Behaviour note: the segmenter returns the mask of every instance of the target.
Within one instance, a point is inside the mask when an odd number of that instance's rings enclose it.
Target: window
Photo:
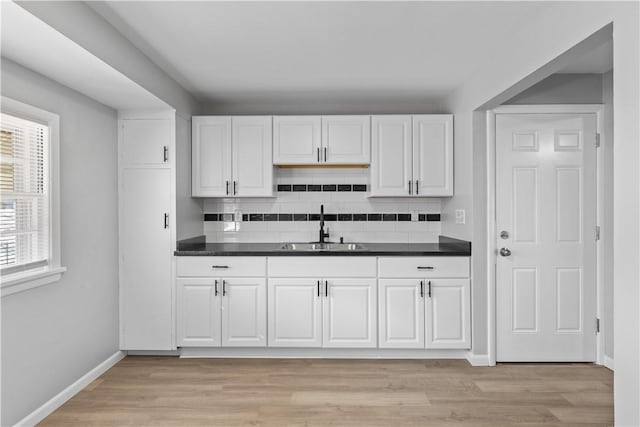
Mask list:
[[[2,296],[58,280],[64,269],[60,268],[59,257],[59,225],[58,212],[52,207],[57,207],[58,183],[57,146],[58,116],[3,97],[0,125],[0,273],[2,280]]]

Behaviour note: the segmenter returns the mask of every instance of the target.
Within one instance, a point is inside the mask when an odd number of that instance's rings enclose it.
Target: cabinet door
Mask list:
[[[171,210],[171,170],[154,168],[122,169],[120,188],[120,232],[121,308],[122,350],[172,350],[172,331],[174,326],[172,318],[172,276],[173,248],[175,244],[171,237],[171,229],[165,226],[166,216]]]
[[[272,116],[265,117],[261,116],[248,116],[246,117],[233,117],[232,122],[232,160],[233,179],[232,192],[234,196],[259,197],[273,196],[272,129]]]
[[[122,119],[121,124],[122,138],[121,155],[122,165],[129,167],[134,166],[161,165],[170,167],[169,156],[172,155],[171,151],[172,130],[173,128],[171,119]]]
[[[373,348],[377,347],[377,316],[376,279],[327,279],[325,283],[325,298],[323,302],[323,347],[358,348],[364,347]]]
[[[320,281],[315,279],[289,278],[283,278],[269,279],[268,288],[268,330],[270,347],[320,347],[322,343],[322,298]]]
[[[321,135],[321,120],[320,116],[276,116],[273,118],[274,134],[273,148],[274,146],[273,161],[274,164],[315,164],[320,163],[321,159],[320,155]]]
[[[380,279],[379,284],[379,348],[425,348],[425,324],[424,320],[425,304],[425,282],[418,279]]]
[[[322,116],[322,148],[321,157],[324,163],[331,164],[370,164],[370,147],[371,143],[370,130],[370,116]]]
[[[266,321],[266,281],[262,278],[224,278],[222,284],[222,346],[231,347],[266,347]]]
[[[426,328],[427,348],[444,349],[470,348],[471,344],[470,333],[470,281],[466,279],[434,279],[427,281]]]
[[[371,176],[371,196],[408,196],[412,190],[412,116],[402,116],[392,115],[390,116],[372,116],[372,156],[370,172]]]
[[[453,196],[453,115],[421,115],[413,117],[413,176],[414,184],[413,195],[426,197],[433,196]]]
[[[231,146],[231,117],[192,117],[192,195],[198,197],[223,197],[230,194],[232,177],[231,166],[232,151]]]
[[[217,347],[221,345],[221,299],[220,295],[221,285],[220,279],[204,278],[190,278],[188,279],[177,279],[177,345],[185,347]]]

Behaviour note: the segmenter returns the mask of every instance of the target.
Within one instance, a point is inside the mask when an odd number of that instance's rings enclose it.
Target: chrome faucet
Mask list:
[[[320,212],[320,223],[319,238],[319,242],[321,243],[325,243],[325,238],[329,238],[329,233],[328,228],[326,232],[325,233],[324,224],[324,205],[321,205]]]

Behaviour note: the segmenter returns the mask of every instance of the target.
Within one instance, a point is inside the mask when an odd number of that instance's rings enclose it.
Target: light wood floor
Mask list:
[[[608,426],[613,424],[613,375],[608,369],[588,364],[505,364],[494,367],[472,367],[464,360],[361,360],[183,359],[172,357],[127,357],[43,421],[44,426],[74,425],[149,426],[394,426]]]

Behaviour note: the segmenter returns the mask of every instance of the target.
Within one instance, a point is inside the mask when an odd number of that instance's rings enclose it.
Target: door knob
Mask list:
[[[506,230],[502,230],[504,231],[501,231],[500,236],[501,239],[507,239],[509,238],[509,234]]]
[[[499,252],[501,256],[506,257],[511,255],[511,250],[507,248],[501,248]]]

